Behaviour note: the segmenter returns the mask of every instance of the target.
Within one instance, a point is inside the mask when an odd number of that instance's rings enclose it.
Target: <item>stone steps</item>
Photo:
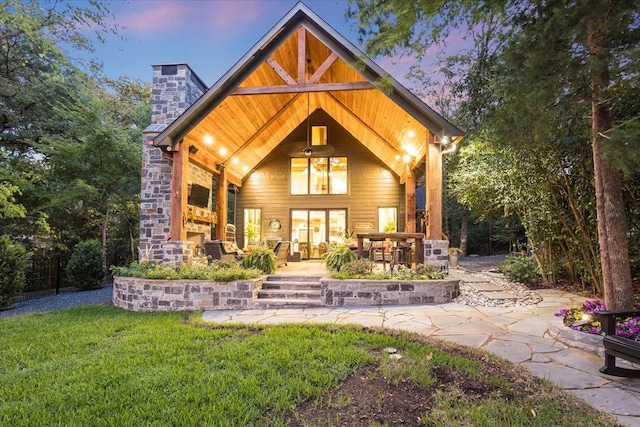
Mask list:
[[[254,299],[254,305],[258,308],[266,309],[281,308],[300,308],[322,306],[321,295],[321,287],[320,280],[321,276],[290,276],[270,275],[262,285],[262,289],[258,290]]]

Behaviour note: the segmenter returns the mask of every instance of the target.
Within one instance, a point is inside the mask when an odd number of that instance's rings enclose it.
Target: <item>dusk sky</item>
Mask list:
[[[105,44],[96,44],[95,56],[103,62],[105,75],[112,78],[123,76],[148,82],[152,79],[152,64],[187,63],[206,84],[211,86],[274,26],[298,2],[294,0],[132,0],[127,2],[117,1],[111,4],[110,9],[116,18],[117,24],[124,28],[119,31],[124,40],[111,35]],[[345,22],[346,0],[305,0],[305,4],[338,32],[361,49],[357,39],[355,24]],[[385,58],[377,58],[375,62],[401,82],[408,65]]]

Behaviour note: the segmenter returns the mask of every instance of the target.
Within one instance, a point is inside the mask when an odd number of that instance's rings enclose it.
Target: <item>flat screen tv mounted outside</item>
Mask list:
[[[208,208],[209,204],[210,193],[210,189],[200,185],[196,184],[190,184],[188,194],[188,204],[195,206],[204,208]]]

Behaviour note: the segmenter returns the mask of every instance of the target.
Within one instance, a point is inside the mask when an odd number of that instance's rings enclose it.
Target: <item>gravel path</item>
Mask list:
[[[112,299],[112,294],[113,286],[110,284],[96,290],[86,291],[64,292],[59,294],[31,300],[16,303],[6,308],[0,310],[0,319],[25,314],[37,312],[45,312],[73,307],[80,305],[109,303]]]

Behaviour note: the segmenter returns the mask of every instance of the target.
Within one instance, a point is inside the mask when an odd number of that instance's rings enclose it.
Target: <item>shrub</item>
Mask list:
[[[334,271],[340,271],[341,267],[348,263],[357,259],[357,255],[347,246],[343,245],[339,245],[334,247],[329,251],[323,254],[323,262],[325,262],[328,269]]]
[[[0,307],[8,306],[13,303],[23,290],[26,281],[25,272],[29,256],[24,248],[21,244],[11,241],[9,237],[5,236],[0,236]]]
[[[133,263],[128,266],[111,267],[112,274],[115,276],[134,277],[161,280],[179,280],[184,279],[201,280],[205,280],[217,282],[231,282],[229,281],[252,279],[261,276],[263,272],[257,269],[243,269],[238,262],[219,262],[215,261],[209,266],[190,266],[186,264],[181,264],[177,266],[168,266],[152,262]]]
[[[509,255],[503,264],[500,265],[500,269],[510,281],[522,283],[528,285],[532,285],[536,283],[540,275],[538,267],[534,259],[525,254]]]
[[[399,266],[394,273],[394,278],[404,280],[426,280],[443,279],[445,276],[445,271],[436,266],[424,264],[419,264],[413,270],[403,265]]]
[[[265,246],[257,246],[242,259],[242,266],[245,268],[253,268],[258,269],[267,274],[271,274],[275,272],[277,268],[275,253],[272,250]]]
[[[103,254],[100,242],[94,238],[77,244],[68,263],[66,271],[69,284],[81,290],[95,289],[101,284],[107,272],[103,262]]]
[[[362,276],[371,274],[376,266],[375,262],[365,258],[361,258],[353,261],[348,262],[341,267],[340,270],[343,273],[348,276]]]

